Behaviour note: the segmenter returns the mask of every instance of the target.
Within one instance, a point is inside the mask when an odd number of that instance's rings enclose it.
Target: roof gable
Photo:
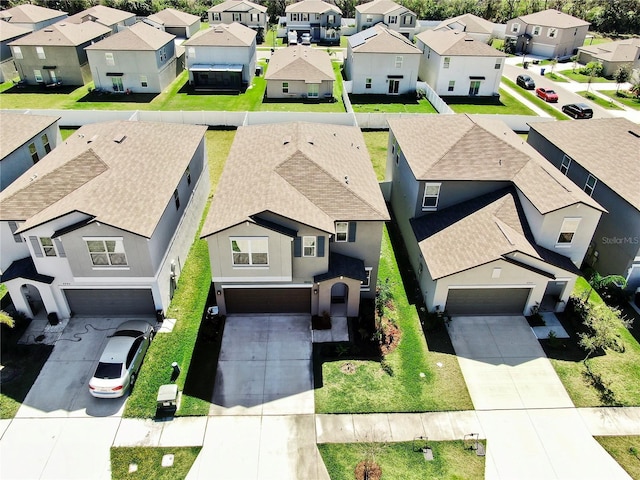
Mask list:
[[[373,27],[362,31],[349,37],[348,42],[354,53],[380,53],[403,54],[421,54],[422,52],[408,39],[402,35],[385,27],[383,24],[378,24]]]
[[[358,5],[355,7],[358,12],[362,14],[366,14],[383,15],[390,13],[397,10],[401,10],[406,13],[407,12],[415,16],[415,13],[391,0],[373,0],[375,1],[368,2]]]
[[[125,11],[101,5],[96,5],[83,11],[79,12],[72,16],[67,18],[66,21],[77,24],[85,22],[87,17],[92,17],[96,22],[110,27],[119,23],[135,17],[135,14]]]
[[[530,25],[536,25],[560,28],[572,28],[590,25],[590,22],[585,21],[554,9],[548,9],[542,11],[518,17],[522,21]]]
[[[10,43],[10,45],[24,46],[78,46],[101,37],[110,33],[110,29],[102,25],[91,22],[87,22],[80,24],[62,22],[51,25],[20,38]]]
[[[47,8],[32,4],[26,3],[0,12],[0,18],[10,18],[9,22],[16,23],[38,23],[44,21],[66,16],[67,12],[60,11]]]
[[[102,40],[85,48],[87,50],[144,51],[156,51],[163,47],[175,39],[175,35],[170,34],[146,24],[142,22],[138,22],[130,27],[124,29],[119,32],[109,36]]]
[[[14,39],[31,33],[30,29],[13,24],[6,21],[0,21],[0,41],[5,42],[5,41]]]
[[[213,25],[208,29],[199,31],[188,40],[181,45],[186,46],[251,46],[256,38],[256,31],[239,23],[234,22],[230,24],[221,24]]]
[[[170,8],[166,8],[156,13],[148,16],[149,19],[153,21],[169,27],[179,27],[183,26],[188,27],[200,21],[200,17],[184,12]]]
[[[325,51],[320,50],[305,46],[299,45],[294,47],[288,47],[284,49],[278,49],[272,54],[270,62],[265,75],[265,80],[302,80],[308,83],[319,83],[323,81],[331,81],[335,80],[335,76],[329,54]]]
[[[252,10],[257,10],[263,13],[266,13],[267,9],[266,7],[246,0],[228,0],[223,2],[208,9],[208,12],[249,12]]]
[[[341,15],[342,13],[341,9],[334,5],[328,3],[321,0],[301,0],[303,1],[296,2],[289,5],[284,9],[286,13],[294,12],[311,13],[323,13],[332,11],[336,13]]]
[[[455,30],[441,30],[431,30],[422,32],[416,36],[420,40],[428,47],[440,55],[455,56],[476,56],[499,57],[506,57],[506,54],[492,47],[481,41],[475,39],[471,36],[463,32]]]
[[[435,28],[438,29],[444,27],[454,29],[461,29],[467,33],[491,34],[493,31],[493,24],[489,21],[470,13],[462,15],[458,16],[443,21]]]
[[[41,134],[44,130],[58,121],[61,117],[0,112],[0,144],[1,148],[0,159],[3,159],[37,135]]]

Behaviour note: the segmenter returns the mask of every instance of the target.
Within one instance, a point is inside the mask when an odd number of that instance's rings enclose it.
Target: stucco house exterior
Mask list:
[[[85,48],[95,86],[97,88],[118,93],[130,92],[143,93],[160,93],[165,89],[175,80],[177,73],[175,46],[174,40],[175,36],[141,22],[139,22]]]
[[[335,44],[340,43],[340,30],[342,18],[342,11],[335,5],[319,0],[303,0],[288,5],[285,9],[286,19],[286,30],[287,34],[295,31],[298,37],[305,33],[310,33],[312,42]]]
[[[391,0],[373,0],[356,6],[356,29],[358,32],[371,27],[379,23],[383,23],[389,28],[413,40],[414,33],[417,23],[417,15],[406,7],[398,4]]]
[[[227,0],[212,7],[207,11],[209,24],[214,25],[222,23],[226,24],[230,24],[235,22],[256,30],[258,43],[262,43],[268,27],[267,7],[245,0]]]
[[[329,55],[326,51],[300,45],[279,49],[272,54],[265,77],[267,83],[266,92],[266,97],[270,99],[283,98],[333,99],[333,87],[335,76]]]
[[[361,298],[374,298],[383,228],[389,217],[361,131],[357,127],[307,123],[282,123],[239,127],[201,234],[209,246],[212,280],[220,313],[279,312],[357,316]],[[260,146],[260,161],[255,161],[256,144]]]
[[[15,65],[21,80],[30,85],[56,85],[60,83],[67,85],[82,85],[91,81],[91,74],[85,47],[97,42],[111,34],[111,30],[107,27],[93,22],[87,22],[79,24],[65,22],[54,24],[13,41],[9,45],[12,50]]]
[[[170,8],[166,8],[156,13],[148,16],[144,21],[148,22],[154,26],[158,25],[162,27],[164,31],[179,38],[189,38],[200,30],[201,24],[201,20],[198,16]]]
[[[58,124],[59,117],[52,116],[36,115],[0,112],[0,191],[4,189],[32,166],[39,161],[52,150],[62,141]]]
[[[583,45],[590,23],[554,9],[548,9],[509,20],[506,25],[505,42],[505,48],[511,43],[515,45],[515,53],[522,53],[535,55],[547,58],[567,58],[575,54],[578,48]]]
[[[55,313],[61,320],[76,315],[155,315],[158,310],[166,310],[176,286],[199,223],[210,189],[204,136],[207,127],[180,124],[115,121],[85,125],[8,187],[0,193],[1,282],[6,285],[17,310],[30,317]]]
[[[582,46],[578,48],[578,62],[585,64],[594,61],[600,62],[603,66],[603,76],[612,76],[618,69],[624,65],[628,65],[631,69],[640,69],[640,37],[632,38],[594,45]]]
[[[130,26],[137,22],[135,14],[121,10],[98,4],[85,10],[68,17],[65,21],[69,23],[80,24],[90,21],[108,27],[114,33],[125,27]]]
[[[585,261],[603,275],[615,274],[626,277],[630,291],[640,287],[640,190],[639,186],[640,172],[640,126],[624,118],[591,119],[587,122],[560,122],[532,124],[527,141],[564,175],[609,211],[602,216],[588,251]]]
[[[436,30],[442,30],[444,31],[451,30],[464,32],[476,40],[483,42],[488,44],[493,35],[495,26],[493,23],[487,20],[470,13],[461,15],[444,20],[433,29]]]
[[[8,44],[17,39],[30,33],[32,31],[22,26],[18,26],[8,22],[4,22],[0,21],[0,82],[11,80],[18,76],[17,70],[13,61],[13,55],[11,49]]]
[[[466,33],[453,30],[426,31],[416,35],[416,45],[422,51],[422,55],[419,73],[419,78],[427,83],[441,96],[493,96],[499,94],[499,87],[505,62],[506,54],[493,48],[482,41],[476,40]]]
[[[0,19],[19,27],[25,28],[30,31],[35,31],[57,22],[61,21],[67,18],[67,12],[60,11],[51,9],[28,3],[26,3],[4,10],[0,11]]]
[[[197,90],[217,90],[240,91],[251,85],[255,73],[257,57],[256,44],[256,31],[239,23],[228,24],[217,24],[206,30],[201,31],[182,44],[186,50],[186,67],[189,73],[189,82]]]
[[[408,257],[420,285],[420,290],[429,311],[446,311],[450,314],[529,314],[536,305],[542,310],[563,311],[571,293],[582,262],[604,208],[556,170],[540,155],[500,120],[464,115],[425,116],[389,119],[389,147],[386,178],[391,181],[391,204],[406,246]]]
[[[344,64],[344,68],[346,79],[352,82],[352,94],[385,94],[394,95],[415,92],[422,53],[409,39],[379,23],[371,28],[350,36],[348,40],[347,55]]]

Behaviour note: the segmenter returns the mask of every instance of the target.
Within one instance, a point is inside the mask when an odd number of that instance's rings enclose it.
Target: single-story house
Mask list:
[[[8,9],[0,11],[0,20],[6,21],[16,26],[24,28],[30,31],[35,31],[57,22],[61,21],[67,18],[67,12],[60,11],[29,3],[25,3]],[[1,29],[3,24],[0,24]]]
[[[335,79],[335,75],[329,55],[326,51],[298,45],[293,47],[278,49],[272,54],[265,77],[267,83],[266,92],[266,97],[270,99],[279,98],[309,98],[314,99],[333,98],[333,86]]]
[[[132,13],[117,9],[98,4],[69,17],[65,21],[69,23],[80,24],[89,21],[105,26],[111,29],[112,33],[118,32],[121,28],[133,25],[136,21],[136,16]]]
[[[144,20],[149,22],[154,26],[161,26],[165,32],[174,35],[179,38],[189,38],[200,30],[201,24],[200,17],[171,8],[166,8],[156,13],[149,16]]]

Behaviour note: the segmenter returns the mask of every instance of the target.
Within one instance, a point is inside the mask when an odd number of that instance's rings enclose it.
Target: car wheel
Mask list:
[[[154,339],[155,335],[155,331],[153,330],[152,330],[149,335],[149,342],[151,343]]]
[[[130,390],[133,389],[134,386],[137,378],[137,375],[134,373],[133,373],[130,378],[130,386],[129,384]]]

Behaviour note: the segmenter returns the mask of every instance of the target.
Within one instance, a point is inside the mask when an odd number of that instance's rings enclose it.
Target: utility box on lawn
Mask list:
[[[168,384],[160,386],[157,397],[156,418],[162,418],[170,417],[174,416],[177,410],[178,388],[177,384]]]

